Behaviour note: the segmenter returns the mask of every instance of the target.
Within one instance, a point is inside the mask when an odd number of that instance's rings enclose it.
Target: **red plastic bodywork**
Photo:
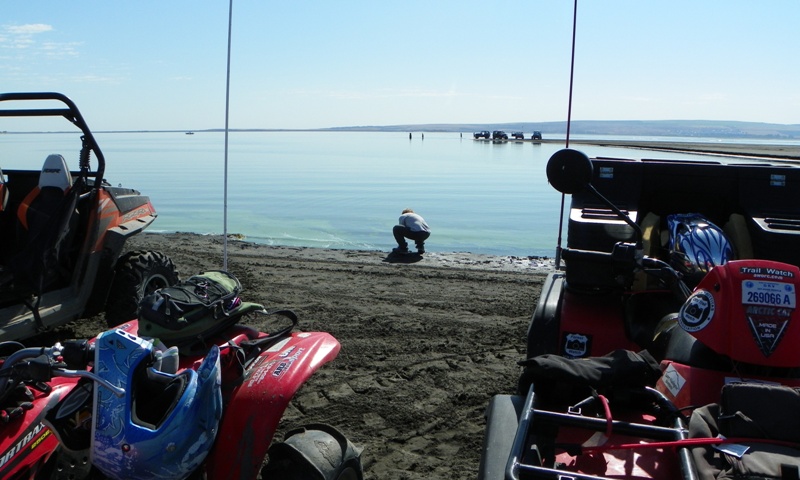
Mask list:
[[[776,384],[778,383],[793,387],[800,387],[800,378],[775,378],[759,376],[748,376],[744,378],[734,375],[729,372],[723,372],[694,367],[671,361],[664,361],[661,365],[663,374],[656,384],[656,388],[663,393],[680,409],[719,402],[721,389],[725,384],[733,382],[759,382]]]
[[[800,269],[796,266],[767,260],[738,260],[712,269],[704,278],[681,310],[679,317],[679,324],[701,342],[716,352],[739,362],[774,367],[800,367],[800,320],[796,307],[796,293],[800,283]]]
[[[634,350],[639,350],[632,341],[628,340],[623,321],[623,307],[620,298],[615,296],[591,296],[565,291],[561,311],[560,351],[562,355],[573,357],[584,357],[605,355],[611,351],[622,348]],[[574,348],[570,348],[571,343],[575,344]]]
[[[295,332],[261,353],[241,371],[235,348],[229,348],[232,344],[237,345],[244,341],[267,337],[267,334],[237,324],[219,336],[216,343],[220,346],[224,405],[223,416],[213,448],[206,461],[206,472],[209,478],[220,479],[255,479],[259,473],[276,430],[287,406],[298,390],[319,367],[336,357],[341,347],[339,342],[331,335],[325,332]],[[181,357],[180,366],[184,368],[196,368],[202,362],[203,356]],[[118,327],[135,334],[139,329],[136,321]]]
[[[11,420],[0,427],[0,478],[36,478],[37,473],[54,452],[59,444],[57,436],[42,422],[47,411],[55,406],[77,384],[77,379],[59,378],[49,382],[53,390],[48,394],[31,388],[34,398],[31,409],[24,412],[22,416]]]
[[[224,404],[223,416],[214,446],[205,463],[207,477],[217,479],[238,479],[257,478],[276,430],[287,406],[297,391],[320,366],[337,357],[341,344],[330,334],[323,332],[294,332],[260,353],[250,361],[243,365],[240,350],[235,347],[244,341],[266,338],[267,334],[236,324],[217,338],[216,342],[221,348],[220,358]],[[0,478],[36,478],[39,471],[59,446],[58,437],[42,422],[47,411],[56,407],[78,382],[77,378],[58,377],[48,382],[52,389],[49,393],[30,388],[34,395],[33,407],[5,423],[0,423]],[[181,356],[180,368],[197,368],[203,360],[203,356]],[[133,334],[138,333],[138,322],[132,321],[117,327]]]
[[[256,478],[278,425],[288,404],[297,391],[320,366],[336,357],[340,348],[339,342],[329,334],[324,332],[302,333],[295,332],[288,338],[261,354],[245,373],[242,383],[232,392],[227,403],[215,445],[207,461],[207,472],[210,478],[223,479]]]

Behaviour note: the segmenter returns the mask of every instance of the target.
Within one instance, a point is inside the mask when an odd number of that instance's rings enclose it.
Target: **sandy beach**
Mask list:
[[[477,472],[485,422],[484,411],[492,395],[513,392],[518,374],[517,360],[523,359],[526,329],[547,272],[554,268],[550,259],[430,252],[418,263],[389,263],[384,252],[274,247],[230,239],[228,243],[228,269],[240,279],[244,287],[243,298],[274,308],[289,308],[298,313],[300,330],[331,332],[343,345],[338,357],[318,371],[296,396],[284,418],[281,431],[307,423],[324,422],[340,427],[354,443],[363,448],[366,478],[376,480],[443,479],[474,478]],[[182,278],[204,270],[222,268],[222,237],[191,234],[143,234],[131,239],[130,249],[158,250],[172,257]],[[75,337],[91,337],[103,329],[101,317],[71,325]]]
[[[352,441],[362,448],[366,479],[392,480],[474,478],[477,472],[485,423],[484,411],[492,395],[513,392],[519,371],[516,362],[523,359],[526,330],[547,273],[554,269],[553,259],[541,258],[429,252],[423,259],[392,263],[385,252],[268,246],[246,242],[247,238],[231,235],[228,242],[228,270],[239,277],[245,289],[242,297],[275,308],[290,308],[299,315],[301,331],[330,331],[343,345],[338,358],[318,371],[295,397],[278,433],[305,423],[326,422],[341,428]],[[223,268],[223,237],[186,233],[164,234],[143,233],[129,241],[128,249],[159,250],[172,258],[184,278],[199,271]],[[756,156],[778,156],[792,161],[797,149],[727,145],[731,153]],[[100,317],[70,325],[66,332],[76,337],[90,337],[102,330],[104,323]],[[683,144],[627,146],[633,148],[692,148]]]

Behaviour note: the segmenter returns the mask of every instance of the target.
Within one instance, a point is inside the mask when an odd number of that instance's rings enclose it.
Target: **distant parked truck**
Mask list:
[[[482,138],[489,139],[490,137],[490,132],[488,131],[478,131],[480,132],[476,132],[473,134],[475,139]]]
[[[516,139],[520,140],[524,139],[524,135],[523,132],[513,132],[512,135],[513,138]]]
[[[494,131],[492,134],[492,139],[497,140],[508,140],[508,135],[503,131]]]
[[[540,131],[534,131],[531,138],[533,140],[542,140],[542,135]]]

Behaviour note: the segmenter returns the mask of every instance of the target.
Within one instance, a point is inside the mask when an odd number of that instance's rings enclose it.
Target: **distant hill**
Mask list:
[[[627,121],[592,121],[582,120],[572,122],[570,134],[589,135],[633,136],[660,136],[729,138],[750,138],[794,140],[800,138],[800,124],[778,124],[751,122],[700,120]],[[470,132],[484,130],[503,130],[507,132],[520,131],[527,133],[537,130],[546,135],[566,135],[566,122],[518,122],[516,123],[481,124],[429,124],[407,125],[335,127],[320,130],[331,131],[376,131],[399,132]]]

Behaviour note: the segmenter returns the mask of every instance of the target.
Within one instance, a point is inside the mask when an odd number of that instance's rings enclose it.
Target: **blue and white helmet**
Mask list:
[[[102,385],[96,385],[94,391],[91,461],[106,476],[116,479],[184,479],[201,465],[213,445],[222,413],[221,378],[218,347],[214,345],[197,370],[188,369],[178,374],[159,371],[154,365],[157,356],[152,342],[120,330],[111,330],[97,336],[95,353],[95,372],[125,392],[120,398]]]
[[[674,268],[683,274],[690,284],[695,284],[714,266],[722,265],[734,259],[734,252],[730,241],[721,229],[701,215],[695,213],[667,215],[667,220],[669,236],[670,261]]]

